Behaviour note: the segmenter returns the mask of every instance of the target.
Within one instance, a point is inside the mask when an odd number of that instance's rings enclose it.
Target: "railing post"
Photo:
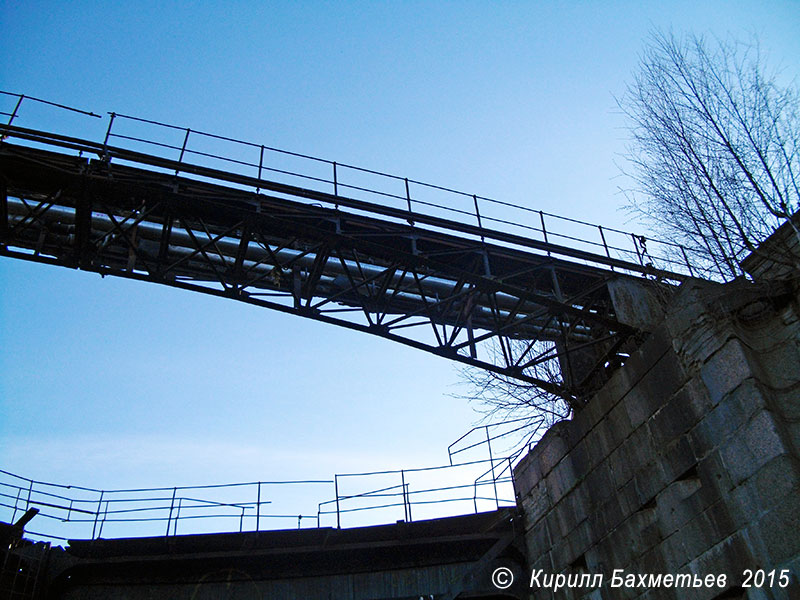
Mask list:
[[[173,487],[173,493],[169,511],[168,520],[166,531],[167,538],[169,535],[173,511],[174,507],[174,503],[176,496],[177,487]]]
[[[265,148],[263,144],[260,147],[260,155],[258,171],[258,178],[259,182],[261,180],[263,164],[263,157]],[[257,187],[257,194],[260,193],[260,187]]]
[[[102,503],[104,495],[104,491],[101,490],[98,505],[97,512],[96,510],[92,534],[92,538],[90,539],[95,539],[95,535],[99,517],[100,511],[102,507]]]
[[[690,276],[694,277],[693,269],[692,268],[684,247],[681,244],[680,248],[687,267],[689,271]]]
[[[477,219],[478,228],[482,229],[482,223],[478,205],[477,195],[473,194],[473,197],[475,212]],[[481,242],[485,241],[485,237],[481,234]]]
[[[605,251],[608,258],[611,258],[610,255],[609,249],[605,238],[602,226],[598,225],[598,228]],[[613,270],[613,265],[612,268]]]
[[[17,114],[19,108],[22,102],[25,97],[22,93],[19,97],[14,109],[11,115],[7,124],[7,125],[11,125],[13,121]]]
[[[543,236],[545,244],[549,244],[548,239],[545,223],[543,211],[540,210],[539,213]],[[548,248],[547,253],[549,257],[551,254],[550,250]]]
[[[261,484],[260,480],[257,484],[257,504],[256,527],[256,532],[260,531],[259,530],[260,522],[260,515],[261,493]]]
[[[116,115],[113,111],[109,113],[110,117],[109,124],[105,136],[103,144],[103,158],[106,162],[110,162],[110,158],[108,155],[108,143],[111,133],[111,131]]]
[[[407,503],[406,486],[404,475],[404,471],[402,468],[400,472],[401,474],[401,486],[403,502],[404,512],[404,519],[408,522],[410,521],[409,516],[409,508]]]
[[[414,222],[411,217],[413,214],[411,201],[409,183],[408,178],[404,178],[405,185],[409,217],[407,220],[409,224],[413,226]]]
[[[100,525],[97,536],[99,538],[103,537],[102,536],[102,532],[104,524],[107,518],[107,514],[109,505],[109,501],[107,500],[106,499],[105,507],[102,520],[100,521]]]
[[[15,501],[14,510],[13,515],[11,521],[12,523],[16,522],[16,516],[18,508],[18,504],[21,492],[22,492],[23,488],[19,487]]]
[[[490,459],[491,468],[493,485],[495,496],[496,506],[499,510],[499,502],[497,490],[497,486],[493,456],[491,446],[491,440],[489,432],[489,427],[488,424],[485,428],[486,433],[488,450]]]
[[[338,474],[334,474],[334,478],[336,502],[337,525],[337,529],[341,529],[340,516],[340,509],[338,483]]]
[[[186,134],[183,143],[178,161],[178,163],[182,163],[182,161],[187,145],[189,136],[191,132],[191,128],[186,128]],[[176,169],[175,174],[176,176],[179,172],[179,169]]]
[[[643,257],[639,249],[639,246],[635,234],[631,233],[631,237],[633,241],[636,254],[639,260],[639,264],[643,266],[644,262]]]
[[[244,532],[243,531],[243,522],[245,510],[245,507],[243,506],[241,507],[240,524],[240,533]]]
[[[177,536],[177,529],[178,523],[180,516],[180,512],[182,504],[182,497],[178,499],[178,505],[176,513],[176,515],[173,528],[173,536]]]
[[[332,162],[333,172],[334,195],[338,197],[338,184],[337,167],[337,163],[334,161]],[[338,202],[335,206],[336,209],[338,209]]]

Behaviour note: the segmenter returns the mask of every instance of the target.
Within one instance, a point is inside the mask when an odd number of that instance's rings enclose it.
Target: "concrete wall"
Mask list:
[[[800,465],[800,328],[797,287],[786,284],[758,287],[745,282],[720,285],[689,281],[674,298],[660,327],[573,420],[555,425],[515,470],[517,494],[524,512],[529,568],[547,574],[603,573],[603,586],[558,591],[557,595],[534,586],[530,597],[541,598],[794,598],[800,597]],[[634,587],[610,588],[613,569],[623,569],[626,574],[727,574],[726,587],[687,589]],[[744,569],[789,569],[791,584],[786,588],[741,589]]]

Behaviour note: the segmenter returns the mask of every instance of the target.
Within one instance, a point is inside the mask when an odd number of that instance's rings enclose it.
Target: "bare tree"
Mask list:
[[[686,247],[692,264],[701,274],[730,279],[743,274],[739,263],[747,254],[757,253],[759,244],[783,223],[789,223],[799,241],[798,221],[791,219],[800,206],[800,95],[793,85],[781,85],[777,73],[767,71],[758,45],[716,40],[710,42],[699,36],[676,38],[673,34],[652,33],[641,58],[639,70],[624,96],[617,102],[631,122],[627,173],[635,182],[635,189],[626,191],[632,208],[643,216],[658,234]],[[797,269],[797,257],[787,250],[779,260]]]
[[[527,428],[520,435],[520,442],[526,444],[535,439],[555,423],[569,418],[573,411],[568,399],[516,378],[485,370],[471,367],[466,367],[460,370],[463,383],[469,387],[469,392],[458,396],[477,405],[476,410],[484,415],[484,420],[488,422],[505,421],[528,418]],[[560,384],[562,377],[558,360],[547,360],[529,367],[527,374],[540,380]],[[520,340],[510,340],[506,352],[529,352],[528,344]],[[555,350],[549,342],[537,342],[537,351],[543,355],[550,354]],[[496,345],[487,350],[495,353],[495,362],[500,363],[503,359],[501,349]]]

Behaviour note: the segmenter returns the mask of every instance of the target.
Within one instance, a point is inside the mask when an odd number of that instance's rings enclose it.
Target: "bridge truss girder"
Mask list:
[[[157,283],[233,299],[369,333],[526,382],[573,402],[606,379],[606,371],[624,361],[626,343],[636,330],[618,320],[607,283],[620,275],[604,270],[407,222],[308,202],[279,193],[264,194],[165,172],[171,165],[145,169],[103,159],[91,159],[4,143],[0,148],[0,254],[13,257]],[[570,375],[559,381],[538,376],[535,366],[557,359]]]

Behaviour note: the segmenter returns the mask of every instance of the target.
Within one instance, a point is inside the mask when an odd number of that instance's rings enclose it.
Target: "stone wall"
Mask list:
[[[743,281],[722,285],[691,281],[684,284],[670,304],[664,322],[574,419],[554,426],[515,470],[517,496],[524,513],[529,567],[544,574],[603,574],[603,586],[561,590],[554,594],[536,585],[530,590],[532,598],[782,598],[800,598],[800,346],[800,327],[797,286],[789,283],[756,286]],[[726,574],[727,584],[723,587],[681,589],[637,587],[610,588],[613,570],[622,569],[625,574]],[[789,587],[742,589],[744,569],[790,569]]]

